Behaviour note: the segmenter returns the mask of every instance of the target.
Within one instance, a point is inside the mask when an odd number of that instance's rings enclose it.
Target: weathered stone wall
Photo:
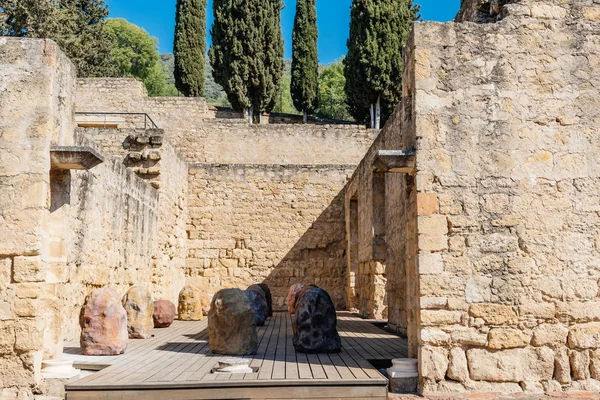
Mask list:
[[[411,149],[415,146],[411,117],[413,90],[410,84],[413,65],[407,61],[405,67],[405,84],[403,100],[396,109],[356,170],[346,188],[346,216],[347,236],[350,241],[355,235],[358,242],[357,250],[353,252],[349,242],[347,253],[349,257],[348,265],[358,264],[356,278],[348,283],[355,298],[349,298],[349,303],[355,303],[361,315],[371,318],[386,318],[392,328],[409,337],[412,351],[416,356],[417,344],[414,307],[409,307],[409,301],[415,302],[416,294],[416,239],[415,235],[416,223],[416,202],[413,178],[405,174],[397,173],[374,173],[373,164],[377,151]],[[353,202],[356,202],[357,216],[353,222],[352,216]],[[409,318],[414,322],[410,325]]]
[[[62,284],[60,292],[62,321],[62,334],[66,340],[77,340],[80,333],[78,319],[85,296],[95,287],[112,287],[123,295],[133,284],[145,284],[150,288],[153,278],[152,258],[157,245],[159,209],[159,192],[126,167],[120,159],[108,156],[104,163],[88,171],[71,171],[63,181],[58,181],[53,192],[57,194],[51,221],[56,243],[60,243],[60,255],[64,262],[64,271],[58,280]],[[102,147],[80,132],[76,139],[76,144],[94,147],[102,154]]]
[[[184,282],[187,213],[186,204],[188,165],[179,158],[170,143],[157,132],[151,131],[153,143],[160,149],[156,166],[160,171],[160,178],[147,179],[124,161],[130,155],[125,146],[132,131],[73,130],[73,109],[76,78],[72,64],[52,41],[0,38],[0,204],[0,367],[0,396],[18,396],[29,399],[33,391],[39,392],[41,360],[61,357],[63,340],[75,340],[79,337],[78,315],[85,296],[95,287],[110,286],[123,293],[133,284],[143,284],[153,289],[154,297],[175,300]],[[56,145],[88,146],[105,156],[105,162],[88,171],[51,169],[51,148]]]
[[[431,213],[418,218],[418,245],[420,305],[419,329],[421,389],[426,392],[459,391],[532,392],[570,390],[599,390],[599,285],[598,216],[600,200],[596,187],[600,173],[597,163],[599,144],[596,133],[600,130],[600,6],[592,0],[582,1],[526,1],[510,5],[511,13],[498,24],[417,24],[407,48],[415,65],[415,106],[418,197],[436,201]]]
[[[187,134],[194,134],[202,125],[204,118],[214,118],[214,111],[210,110],[204,99],[200,98],[174,97],[149,97],[143,83],[133,78],[80,78],[77,82],[76,105],[76,112],[110,112],[145,113],[149,115],[159,128],[168,129],[172,137],[177,137]],[[143,118],[122,116],[127,121],[126,128],[135,127],[139,128],[143,126]]]
[[[148,98],[144,86],[134,79],[95,78],[77,80],[77,111],[88,112],[146,112],[160,128],[164,129],[169,140],[183,159],[189,163],[277,164],[358,164],[377,133],[356,125],[312,125],[284,124],[250,125],[244,119],[222,118],[219,113],[209,109],[202,98]],[[125,127],[143,127],[143,117],[123,117],[127,122]]]
[[[157,248],[153,254],[153,294],[156,299],[168,299],[177,304],[179,292],[185,283],[184,269],[186,265],[187,251],[187,226],[189,222],[188,205],[188,164],[181,158],[176,150],[167,138],[163,138],[163,142],[160,150],[161,158],[159,165],[160,171],[159,184],[158,226]]]
[[[376,135],[377,131],[354,125],[303,125],[291,124],[269,125],[251,125],[243,120],[213,120],[207,119],[195,134],[187,134],[175,139],[175,145],[185,160],[191,163],[271,164],[358,164]]]
[[[145,261],[137,263],[136,268],[145,270],[146,275],[139,282],[146,282],[152,290],[153,296],[157,299],[168,299],[176,303],[179,291],[184,284],[183,269],[187,252],[186,248],[187,200],[187,180],[188,170],[187,165],[177,154],[170,142],[165,138],[163,130],[115,129],[99,129],[77,128],[77,134],[80,144],[87,144],[96,148],[99,152],[119,166],[134,178],[118,177],[117,181],[132,182],[124,186],[124,191],[129,190],[132,185],[144,185],[158,190],[151,191],[156,198],[152,207],[155,229],[144,230],[139,239],[147,242],[144,251]],[[147,150],[140,150],[132,138],[141,138],[145,142],[157,140],[151,152],[158,154],[158,160],[152,161],[133,162],[129,159],[131,154],[139,153],[148,154]],[[140,174],[140,169],[148,169],[149,165],[144,165],[145,162],[150,162],[159,173],[155,175]],[[106,203],[112,204],[109,198]]]
[[[224,287],[244,287],[265,279],[273,285],[277,306],[283,306],[288,287],[297,282],[316,283],[331,291],[339,308],[345,306],[345,258],[337,252],[343,252],[345,236],[343,221],[343,198],[338,196],[353,168],[357,165],[378,132],[353,125],[250,125],[244,120],[232,118],[220,119],[220,115],[201,107],[202,99],[176,99],[179,109],[165,108],[172,101],[149,98],[139,82],[125,79],[83,79],[78,82],[77,107],[79,111],[124,112],[145,112],[164,130],[167,141],[172,142],[176,153],[193,166],[190,173],[189,188],[190,214],[187,228],[189,252],[186,271],[189,283],[195,283],[212,294]],[[90,134],[101,131],[109,151],[124,154],[129,150],[119,148],[119,139],[110,129],[89,130]],[[285,194],[264,193],[266,187]],[[137,126],[126,118],[125,126]],[[256,245],[257,238],[267,242]],[[307,196],[306,191],[313,193],[312,197]]]
[[[495,22],[503,18],[505,15],[510,14],[510,6],[504,9],[503,8],[506,4],[519,2],[515,0],[461,0],[461,7],[456,17],[456,22],[466,22],[466,21],[482,23],[488,23]]]
[[[285,304],[285,297],[290,286],[295,283],[317,284],[328,291],[339,308],[345,305],[345,278],[343,188],[354,167],[350,166],[256,165],[207,165],[197,164],[190,167],[188,204],[190,217],[187,267],[186,272],[191,283],[195,283],[212,294],[224,287],[244,287],[264,280],[271,287],[275,308],[282,308]]]
[[[57,285],[53,281],[49,267],[53,260],[53,249],[46,222],[50,214],[50,145],[55,144],[72,144],[72,122],[71,108],[73,101],[75,71],[71,63],[53,42],[41,40],[22,40],[0,37],[0,188],[0,290],[0,385],[3,389],[0,396],[29,393],[39,378],[39,372],[45,348],[47,356],[56,353],[57,342],[53,331],[44,329],[57,322],[55,314]]]

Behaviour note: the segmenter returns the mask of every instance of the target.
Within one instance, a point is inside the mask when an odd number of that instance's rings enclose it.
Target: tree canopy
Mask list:
[[[215,81],[223,87],[233,108],[239,111],[244,111],[251,119],[255,112],[271,111],[277,101],[283,70],[283,42],[280,23],[281,0],[213,0],[214,23],[211,30],[212,44],[209,53]]]
[[[389,116],[395,106],[401,100],[402,82],[402,50],[414,21],[419,19],[419,6],[414,5],[412,0],[353,0],[351,11],[350,34],[348,41],[348,54],[344,60],[346,83],[345,87],[351,114],[359,121],[367,121],[369,114],[369,107],[371,107],[371,127],[379,128],[379,113],[380,105],[383,112],[384,120]]]
[[[160,61],[160,57],[157,48],[157,40],[149,35],[145,30],[123,19],[109,19],[106,23],[105,29],[113,44],[110,57],[116,69],[116,76],[129,76],[137,78],[144,83],[150,96],[177,95],[176,90],[168,82],[168,76],[166,68]]]
[[[176,86],[181,93],[185,96],[203,96],[204,92],[205,77],[206,29],[206,0],[177,0],[177,5],[174,47],[175,65],[175,76]]]
[[[316,0],[297,0],[296,5],[296,10],[292,40],[292,61],[291,94],[295,108],[304,112],[304,121],[306,124],[307,114],[311,113],[316,109],[318,102],[318,81],[319,69],[317,44],[318,36],[316,9]]]
[[[341,120],[352,120],[353,118],[348,109],[346,93],[344,88],[346,80],[344,74],[344,67],[342,59],[322,67],[319,74],[319,105],[316,111],[316,115],[321,118]]]
[[[115,71],[109,56],[112,46],[111,41],[104,30],[105,19],[108,15],[108,10],[103,0],[0,0],[0,33],[5,36],[12,36],[36,38],[49,38],[55,41],[77,67],[79,76],[84,77],[113,76]]]

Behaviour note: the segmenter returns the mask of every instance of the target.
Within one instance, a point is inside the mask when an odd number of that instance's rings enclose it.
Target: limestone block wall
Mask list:
[[[76,104],[76,112],[114,112],[147,113],[158,126],[164,129],[168,128],[174,138],[186,134],[192,134],[200,128],[204,118],[214,118],[214,111],[210,110],[204,99],[200,98],[172,97],[148,97],[147,91],[142,83],[133,78],[81,78],[77,81]],[[140,128],[143,124],[141,118],[122,116],[128,122],[125,127],[130,128],[135,127]]]
[[[187,164],[177,156],[173,147],[159,135],[161,181],[144,180],[124,162],[125,144],[131,132],[73,131],[73,110],[76,77],[73,65],[52,41],[0,38],[0,189],[0,351],[0,397],[31,398],[33,392],[44,392],[39,373],[42,360],[61,357],[63,340],[77,340],[79,336],[78,315],[84,299],[91,289],[102,286],[113,287],[123,294],[131,285],[142,284],[152,288],[156,298],[166,298],[175,301],[185,279],[183,270],[186,254],[186,224]],[[105,156],[105,162],[88,171],[62,170],[51,167],[51,148],[56,145],[89,146]]]
[[[243,287],[266,278],[273,282],[279,307],[283,305],[288,286],[302,280],[308,283],[320,283],[333,293],[338,307],[345,305],[344,286],[335,287],[336,280],[346,276],[344,256],[338,256],[338,241],[345,238],[343,219],[343,199],[336,200],[353,168],[360,160],[378,132],[353,125],[249,125],[246,121],[232,118],[218,119],[219,113],[211,114],[202,99],[150,99],[139,82],[120,79],[85,79],[78,82],[77,110],[84,111],[146,112],[165,131],[165,141],[172,143],[174,151],[185,161],[194,166],[190,172],[188,195],[190,213],[187,229],[189,251],[186,272],[189,283],[196,283],[212,294],[222,287],[235,286]],[[121,152],[114,131],[101,129],[88,132],[100,132],[108,140],[109,151]],[[270,194],[264,200],[270,206],[262,208],[264,185],[270,186],[271,175],[277,177],[272,184],[277,192],[285,189],[287,197]],[[282,232],[261,245],[252,244],[250,250],[244,247],[243,241],[255,242],[257,237],[268,237],[270,223],[274,232]],[[290,197],[299,199],[302,211],[290,213]],[[251,180],[239,181],[239,171],[250,171]],[[248,218],[256,211],[257,216],[245,226],[242,216]],[[323,213],[318,230],[310,225]],[[227,269],[234,262],[240,269]],[[320,178],[321,167],[328,172]],[[315,195],[307,198],[306,189]],[[259,195],[248,198],[255,190]],[[174,101],[177,107],[166,107]],[[230,223],[234,216],[236,224]]]
[[[347,249],[348,265],[355,265],[354,278],[351,271],[347,285],[351,290],[348,301],[355,304],[360,314],[366,317],[387,319],[391,327],[409,338],[413,350],[416,354],[416,331],[408,332],[409,326],[416,330],[414,311],[411,318],[408,313],[416,307],[409,307],[411,288],[415,288],[416,222],[416,201],[413,178],[407,174],[395,173],[374,173],[373,163],[378,150],[398,150],[414,148],[414,132],[412,128],[412,114],[413,90],[409,82],[412,75],[413,65],[407,62],[405,66],[405,92],[403,99],[378,136],[353,175],[345,190],[346,228],[349,244]],[[353,240],[357,241],[356,249],[350,244]],[[408,323],[410,317],[414,323]],[[353,216],[353,208],[357,210]]]
[[[414,104],[417,158],[417,197],[434,203],[429,213],[418,217],[418,259],[420,306],[419,329],[421,389],[425,392],[454,391],[535,392],[569,390],[599,390],[598,341],[600,319],[598,231],[600,198],[596,187],[600,173],[598,162],[600,119],[600,4],[590,1],[526,1],[510,5],[512,13],[496,24],[417,24],[407,48],[414,63]]]
[[[356,125],[314,125],[282,124],[250,125],[245,120],[232,118],[221,118],[221,113],[210,110],[202,98],[149,98],[142,83],[130,78],[92,78],[78,80],[76,110],[84,112],[146,112],[166,134],[169,140],[183,159],[189,163],[277,164],[358,164],[378,132]],[[127,122],[125,128],[140,128],[143,120],[138,117],[123,117]]]
[[[89,171],[71,171],[63,181],[56,183],[57,200],[52,215],[52,228],[64,259],[64,272],[60,277],[61,288],[59,295],[62,304],[58,311],[62,317],[62,334],[65,340],[78,340],[80,332],[78,318],[84,299],[94,287],[112,287],[123,295],[133,284],[144,284],[150,287],[154,279],[153,255],[157,245],[159,210],[159,193],[148,183],[141,179],[118,159],[107,157],[104,163]],[[103,148],[79,132],[76,139],[76,144],[94,147],[101,153]]]
[[[168,299],[177,304],[179,292],[185,284],[185,277],[184,270],[186,263],[188,243],[187,226],[189,222],[188,203],[188,165],[180,156],[169,140],[165,137],[160,150],[160,163],[159,190],[157,247],[153,254],[153,295],[158,299]]]
[[[137,178],[132,180],[132,184],[139,185],[143,184],[157,190],[149,191],[157,198],[153,203],[153,209],[155,230],[145,231],[139,236],[148,244],[144,254],[147,258],[137,266],[151,274],[140,280],[149,284],[156,299],[168,299],[176,303],[179,291],[184,285],[184,269],[187,252],[187,240],[186,227],[188,219],[187,210],[187,184],[188,169],[187,164],[179,156],[171,144],[164,136],[164,131],[160,130],[77,128],[77,135],[81,144],[89,143],[109,159]],[[130,158],[132,153],[140,153],[139,149],[132,141],[152,142],[152,150],[141,151],[144,155],[152,153],[156,155],[156,161],[151,160],[152,166],[159,174],[140,174],[140,162],[133,162]]]
[[[287,124],[252,125],[243,120],[206,119],[199,130],[193,134],[188,133],[172,140],[186,162],[195,163],[269,164],[358,164],[375,138],[377,131],[354,125],[309,125]]]
[[[253,283],[264,281],[271,287],[275,308],[285,307],[285,297],[290,286],[295,283],[317,284],[329,292],[337,307],[345,307],[345,245],[343,187],[355,167],[339,165],[249,165],[195,164],[190,166],[188,203],[189,207],[187,275],[189,281],[198,285],[212,295],[221,288],[234,287],[244,288]]]
[[[29,393],[38,380],[42,358],[55,353],[57,343],[52,330],[46,328],[57,323],[53,311],[56,304],[57,286],[54,282],[50,268],[54,255],[46,222],[50,214],[50,144],[72,144],[72,110],[75,72],[73,66],[53,42],[41,40],[22,40],[0,37],[0,238],[0,341],[0,397]]]

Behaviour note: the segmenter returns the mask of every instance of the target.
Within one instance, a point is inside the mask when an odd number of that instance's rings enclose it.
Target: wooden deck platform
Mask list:
[[[76,368],[99,371],[93,374],[70,383],[66,387],[66,400],[87,399],[124,399],[135,398],[151,400],[214,399],[387,399],[387,381],[368,360],[388,360],[407,356],[407,340],[388,333],[369,322],[347,313],[339,313],[338,318],[338,330],[342,339],[343,351],[338,354],[308,354],[298,353],[293,349],[291,320],[286,313],[276,313],[264,326],[258,328],[259,348],[256,355],[247,357],[252,359],[251,366],[257,368],[257,372],[245,374],[214,374],[210,372],[222,356],[211,353],[208,345],[207,320],[196,322],[175,321],[171,328],[154,330],[154,337],[144,340],[131,340],[125,355],[110,357],[91,357],[81,355],[78,344],[72,344],[65,347],[65,358],[73,359]]]

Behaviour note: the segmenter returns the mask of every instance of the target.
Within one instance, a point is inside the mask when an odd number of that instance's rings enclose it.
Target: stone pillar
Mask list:
[[[386,278],[385,274],[386,270],[387,247],[386,242],[386,173],[374,172],[372,178],[372,252],[372,256],[369,270],[371,282],[369,283],[371,287],[368,303],[369,316],[373,318],[387,318],[387,305],[385,287],[386,289]]]
[[[348,209],[347,234],[348,245],[347,256],[347,302],[348,308],[355,308],[359,306],[357,296],[360,290],[359,286],[360,280],[359,275],[359,230],[358,199],[351,199],[347,204]]]

